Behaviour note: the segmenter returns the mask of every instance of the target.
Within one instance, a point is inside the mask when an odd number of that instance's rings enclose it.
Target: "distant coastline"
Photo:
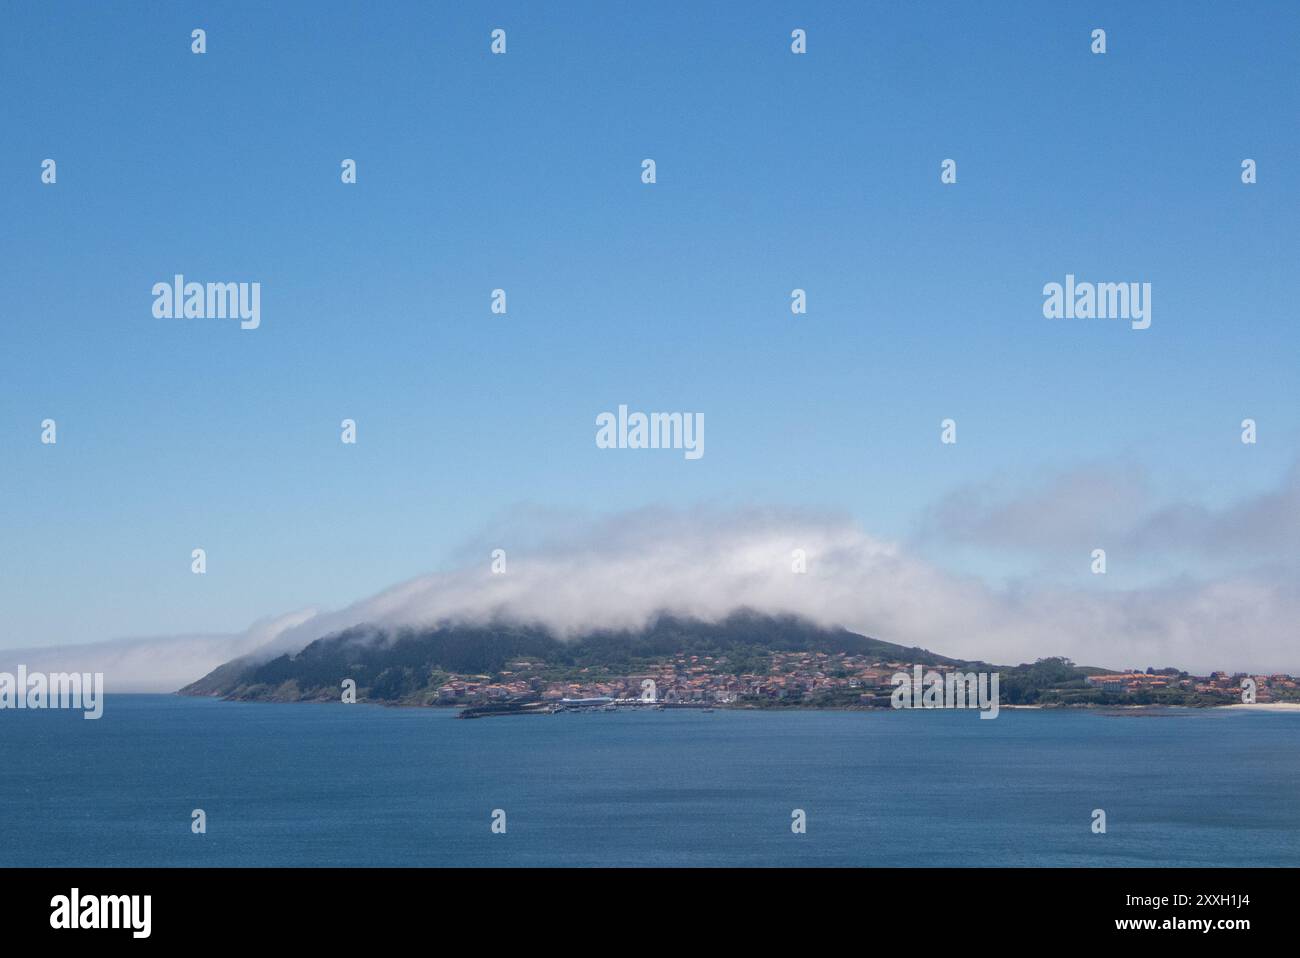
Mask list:
[[[1286,712],[1300,712],[1300,702],[1257,702],[1252,704],[1240,703],[1234,703],[1217,707],[1229,709]]]
[[[1210,707],[1236,705],[1253,696],[1259,705],[1300,703],[1300,683],[1294,676],[1217,672],[1202,677],[1174,667],[1119,670],[1079,665],[1058,656],[1010,666],[963,660],[838,629],[822,627],[794,616],[775,616],[741,610],[715,623],[663,614],[640,630],[594,632],[562,639],[543,628],[507,622],[400,629],[358,627],[315,640],[295,655],[235,659],[181,690],[183,694],[251,701],[346,701],[408,706],[450,706],[468,710],[469,717],[637,707],[644,705],[727,708],[856,710],[893,708],[898,675],[909,676],[917,690],[933,676],[966,679],[997,677],[997,707],[1076,708]]]

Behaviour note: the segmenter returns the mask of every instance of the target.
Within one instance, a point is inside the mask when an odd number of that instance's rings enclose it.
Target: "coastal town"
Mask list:
[[[604,668],[556,669],[544,662],[521,660],[508,662],[498,675],[446,674],[427,705],[470,706],[512,702],[546,703],[621,701],[648,698],[662,703],[752,707],[888,708],[895,674],[912,672],[918,665],[924,670],[943,672],[966,667],[878,659],[861,655],[807,651],[770,653],[759,668],[739,668],[725,655],[678,655],[619,674]],[[1053,659],[1002,670],[1002,698],[1008,705],[1217,705],[1241,702],[1247,681],[1252,682],[1255,702],[1300,702],[1300,680],[1288,674],[1256,675],[1218,671],[1202,677],[1172,668],[1112,672],[1078,667],[1061,659]]]

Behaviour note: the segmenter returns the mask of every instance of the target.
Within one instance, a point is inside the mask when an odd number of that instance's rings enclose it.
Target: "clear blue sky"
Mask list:
[[[956,485],[991,475],[1125,455],[1147,462],[1171,493],[1189,490],[1213,505],[1275,482],[1297,455],[1300,340],[1296,315],[1300,6],[1293,3],[663,3],[8,4],[0,17],[0,257],[5,275],[0,333],[0,647],[242,627],[258,615],[367,593],[443,564],[501,510],[519,501],[611,511],[654,503],[780,503],[847,511],[879,535],[907,536],[920,509]],[[608,453],[594,447],[594,416],[618,406],[705,413],[706,455]],[[150,287],[180,271],[193,280],[261,282],[262,327],[153,318]],[[1153,325],[1043,319],[1041,287],[1070,271],[1084,279],[1153,283]],[[1242,417],[1257,418],[1263,439],[1246,466],[1231,455]],[[938,444],[943,417],[959,421],[958,447]],[[809,315],[790,315],[791,288],[808,290]],[[193,547],[208,549],[209,575],[189,574]],[[489,55],[491,28],[508,30],[508,54]],[[56,448],[38,442],[44,417],[60,424]],[[359,422],[357,446],[339,443],[340,419]],[[940,161],[958,160],[958,185],[939,184]],[[494,287],[508,290],[508,316],[488,312]],[[808,30],[808,55],[789,53],[792,28]],[[1088,52],[1093,27],[1108,30],[1108,54]],[[342,158],[358,161],[358,185],[339,183]],[[1242,158],[1258,161],[1258,185],[1240,184]],[[40,184],[44,158],[58,160],[58,185]],[[208,53],[190,53],[192,28],[207,29]],[[644,157],[657,160],[658,184],[639,182]]]

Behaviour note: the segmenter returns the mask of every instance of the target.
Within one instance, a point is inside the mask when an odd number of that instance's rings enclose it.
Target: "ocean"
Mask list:
[[[456,720],[453,710],[309,704],[258,704],[151,695],[114,695],[97,722],[70,711],[0,711],[0,866],[583,866],[1300,866],[1300,714],[1236,710],[1078,711],[1003,710],[995,720],[980,720],[976,711],[642,711]],[[195,808],[206,814],[206,834],[190,830]],[[1094,809],[1106,813],[1106,833],[1093,833]],[[795,809],[804,811],[806,834],[791,831]]]

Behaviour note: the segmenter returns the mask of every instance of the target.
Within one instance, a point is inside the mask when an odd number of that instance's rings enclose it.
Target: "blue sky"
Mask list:
[[[1141,470],[1157,496],[1217,509],[1277,487],[1297,458],[1296,226],[1300,7],[1290,3],[1042,3],[980,4],[311,4],[8,4],[0,24],[4,316],[0,344],[0,645],[15,647],[158,633],[241,629],[258,616],[318,602],[341,603],[497,545],[477,532],[518,502],[607,513],[649,505],[783,504],[848,514],[875,535],[909,539],[932,504],[969,483],[1014,484],[1078,465]],[[594,417],[618,406],[705,413],[706,456],[597,450]],[[151,286],[179,272],[194,280],[262,283],[262,327],[153,318]],[[1043,319],[1041,287],[1065,277],[1153,284],[1153,325]],[[997,575],[1016,559],[926,544],[931,560]],[[1237,425],[1248,415],[1260,423],[1260,444],[1244,448]],[[190,575],[190,549],[208,550],[209,574]],[[942,418],[958,420],[958,445],[938,443]],[[43,418],[59,421],[58,446],[38,442]],[[489,54],[491,28],[508,30],[508,54]],[[508,316],[488,312],[493,288],[508,290]],[[789,53],[792,28],[808,30],[808,55]],[[790,315],[793,287],[808,290],[808,315]],[[341,419],[358,421],[358,445],[339,443]],[[342,158],[358,161],[358,184],[339,183]],[[958,184],[939,184],[940,161],[957,160]],[[1092,28],[1107,29],[1108,53],[1089,53]],[[43,158],[58,160],[57,185],[39,182]],[[190,53],[192,28],[207,29],[208,53]],[[1259,183],[1239,182],[1244,157],[1258,161]],[[657,160],[658,183],[639,182],[644,157]]]

